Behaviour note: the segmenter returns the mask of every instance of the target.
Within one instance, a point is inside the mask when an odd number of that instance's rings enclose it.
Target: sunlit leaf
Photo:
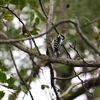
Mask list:
[[[89,23],[90,21],[90,19],[86,18],[88,17],[83,16],[84,20],[85,18]]]
[[[23,85],[21,85],[21,88],[24,93],[27,94],[28,91],[27,90],[25,86]]]
[[[25,76],[27,71],[28,70],[22,69],[20,71],[20,75],[23,76]]]
[[[7,81],[8,85],[9,83],[8,88],[12,88],[14,85],[14,78],[10,77]]]
[[[92,26],[95,33],[99,33],[100,31],[97,26],[93,25]]]
[[[2,99],[5,93],[2,91],[0,91],[0,100]]]
[[[7,79],[6,74],[0,71],[0,82],[6,82]]]
[[[9,21],[13,20],[13,16],[10,14],[11,13],[7,11],[2,13],[2,18]]]
[[[35,20],[35,24],[38,25],[40,21],[38,17],[36,17]]]
[[[68,92],[65,96],[65,97],[69,97],[70,95]]]
[[[5,15],[7,16],[2,16],[2,18],[9,21],[13,20],[13,16],[7,15],[9,16]]]

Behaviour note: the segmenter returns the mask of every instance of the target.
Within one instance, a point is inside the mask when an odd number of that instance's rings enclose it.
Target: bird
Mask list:
[[[55,56],[58,57],[60,56],[60,51],[63,40],[64,42],[65,36],[62,34],[60,34],[56,37],[55,37],[52,43],[53,51]]]

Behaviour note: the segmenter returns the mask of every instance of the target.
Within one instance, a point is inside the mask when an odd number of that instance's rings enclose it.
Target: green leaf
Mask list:
[[[0,67],[1,71],[8,71],[8,69],[3,65],[1,61],[0,62]]]
[[[10,95],[8,100],[15,100],[16,96],[16,94],[14,93]]]
[[[0,71],[0,82],[6,82],[7,79],[6,74]]]
[[[33,30],[29,32],[33,35],[37,35],[39,33],[34,30]]]
[[[28,69],[21,69],[20,72],[21,77],[22,76],[26,76],[27,70]]]
[[[36,9],[34,9],[40,19],[44,22],[46,22],[46,18]]]
[[[22,9],[21,10],[26,6],[26,1],[24,0],[10,0],[10,3],[16,5],[18,9]]]
[[[13,20],[13,16],[9,13],[11,12],[6,11],[8,12],[3,12],[2,14],[2,18],[6,20],[11,21]]]
[[[7,81],[8,85],[9,83],[8,88],[12,88],[14,85],[14,78],[10,77]]]
[[[42,86],[41,84],[41,89],[44,90],[45,88],[49,88],[49,86],[44,84]]]
[[[2,17],[2,18],[9,21],[13,20],[13,16],[7,15],[3,16]]]
[[[10,0],[10,4],[11,3],[15,5],[18,5],[19,0]]]
[[[37,16],[35,19],[35,24],[38,25],[40,21],[40,20]]]
[[[0,3],[0,5],[3,5],[5,3],[1,0]]]
[[[38,7],[38,1],[36,0],[28,0],[29,5],[30,3],[31,8],[32,8],[35,9],[33,8],[37,9]]]
[[[41,31],[36,27],[36,23],[37,23],[38,26],[39,22],[39,19],[37,17],[36,22],[35,24],[34,22],[33,29],[31,31],[30,29],[30,33],[33,35],[37,35],[38,33],[38,31]]]
[[[30,12],[30,16],[31,14],[30,19],[32,22],[34,19],[34,12]]]
[[[9,0],[0,0],[0,5],[5,5],[9,3]]]
[[[26,95],[28,91],[27,90],[25,86],[23,85],[21,85],[21,89]]]
[[[41,89],[44,90],[45,89],[45,85],[41,85]]]
[[[65,95],[65,97],[69,97],[71,95],[69,93]]]
[[[5,93],[2,91],[0,91],[0,100],[2,99]]]

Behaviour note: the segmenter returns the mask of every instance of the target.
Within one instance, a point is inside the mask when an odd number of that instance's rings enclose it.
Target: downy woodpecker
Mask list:
[[[65,38],[65,36],[61,34],[59,34],[55,39],[54,37],[53,43],[53,47],[54,53],[56,57],[59,57],[60,53],[60,49],[63,41]]]

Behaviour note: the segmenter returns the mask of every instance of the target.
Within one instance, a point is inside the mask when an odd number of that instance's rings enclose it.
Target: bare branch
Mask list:
[[[28,86],[24,80],[21,76],[17,68],[17,66],[13,57],[12,51],[10,50],[11,57],[13,62],[18,75],[23,84],[24,84],[30,95],[32,100],[34,100],[32,95],[30,91]]]
[[[61,24],[67,23],[71,23],[76,25],[76,23],[72,21],[68,20],[63,20],[65,21],[61,21],[56,24],[49,29],[45,32],[41,34],[34,36],[35,37],[30,36],[26,38],[16,39],[4,40],[0,40],[0,43],[13,43],[27,40],[31,39],[35,39],[47,34],[51,32],[53,29],[54,28]],[[0,30],[0,32],[1,32],[1,31]]]
[[[98,54],[100,55],[100,52],[99,51],[93,43],[93,42],[89,40],[91,39],[89,39],[85,36],[80,28],[78,21],[76,27],[75,25],[76,30],[85,43],[90,47]]]
[[[45,34],[51,31],[54,27],[56,27],[61,24],[66,23],[71,23],[75,26],[76,30],[80,36],[84,41],[85,43],[86,41],[86,44],[92,48],[96,53],[100,55],[100,53],[98,49],[96,47],[92,42],[92,41],[89,40],[83,33],[79,26],[79,25],[78,21],[77,23],[69,20],[64,20],[66,21],[61,21],[54,25],[51,29],[51,30],[47,31]],[[24,24],[16,14],[7,7],[4,7],[0,5],[0,7],[7,9],[18,18],[21,23],[25,26]],[[26,27],[25,27],[27,31],[28,34],[30,34],[30,33],[27,29]],[[36,45],[35,45],[37,49],[38,52],[38,49]],[[43,33],[42,35],[44,35]],[[40,53],[39,52],[39,54],[40,54]]]
[[[100,76],[96,78],[94,77],[95,75],[95,73],[91,76],[92,77],[87,80],[84,80],[82,83],[82,81],[71,85],[62,95],[61,93],[61,97],[63,97],[70,92],[71,89],[75,87],[75,86],[81,84],[85,84],[83,85],[88,89],[83,88],[85,87],[81,87],[77,89],[78,90],[74,92],[76,93],[71,93],[71,95],[70,96],[66,98],[66,100],[70,100],[74,99],[88,90],[87,89],[89,90],[89,89],[94,87],[95,86],[99,86],[100,85],[100,81],[99,80]],[[98,69],[96,73],[99,72],[100,72],[100,69]]]
[[[53,79],[62,80],[68,80],[73,78],[77,76],[75,75],[72,76],[63,78],[61,77],[56,77]],[[79,75],[83,73],[91,72],[99,68],[93,68],[93,69],[85,71],[83,71],[79,73],[76,74]]]
[[[75,26],[76,30],[80,36],[84,41],[85,43],[86,41],[86,44],[92,48],[96,53],[100,55],[100,52],[92,42],[92,41],[89,40],[83,33],[79,26],[79,24],[70,20],[63,20],[65,21],[61,21],[56,24],[46,32],[42,34],[41,35],[41,36],[46,34],[50,32],[54,27],[56,27],[61,24],[67,23],[71,23]]]
[[[44,9],[42,2],[42,0],[39,0],[39,3],[43,13],[48,20],[48,17]],[[55,30],[57,34],[59,34],[58,30],[54,27],[54,31]],[[49,22],[53,25],[52,26],[54,25],[53,22]]]
[[[99,86],[100,84],[100,76],[96,78],[93,77],[85,81],[83,82],[85,82],[84,85],[88,90],[91,88],[93,88],[95,86]],[[70,96],[65,98],[67,99],[65,100],[72,100],[79,96],[80,95],[86,92],[87,91],[83,88],[85,87],[81,87],[79,88],[74,92],[70,93]],[[80,82],[80,84],[81,84],[81,83]]]
[[[77,74],[75,70],[73,69],[74,74],[76,75],[81,82],[83,87],[84,87],[84,88],[91,96],[93,99],[93,95],[90,91],[89,93],[89,90],[85,87],[84,82]]]
[[[80,60],[81,58],[83,62],[87,64],[84,59],[79,53],[75,46],[69,45],[72,49],[74,49],[80,58]]]
[[[73,84],[64,92],[64,93],[59,96],[62,97],[63,97],[70,92],[70,90],[74,88],[76,86],[80,84],[82,84],[82,82],[77,82],[79,83]]]
[[[83,25],[87,25],[92,24],[98,21],[100,21],[100,18],[97,18],[92,21],[86,23]]]
[[[49,5],[48,9],[49,13],[48,11],[47,24],[47,30],[50,29],[53,15],[53,9],[54,1],[53,0],[49,0]],[[54,74],[53,67],[51,63],[48,63],[49,69],[50,69],[51,81],[51,85],[55,93],[57,100],[60,100],[59,96],[54,83]],[[47,55],[50,57],[52,57],[53,54],[51,45],[52,39],[52,38],[51,34],[46,34],[46,38],[47,50]]]
[[[44,9],[42,2],[42,0],[39,0],[39,3],[43,13],[48,20],[48,17]],[[70,59],[70,55],[67,50],[63,43],[62,44],[62,45],[68,56]],[[55,32],[58,34],[60,34],[56,28],[55,26],[54,28]],[[52,26],[54,26],[53,22],[51,22]]]
[[[47,21],[46,30],[50,29],[51,28],[51,24],[53,16],[53,9],[54,1],[53,0],[49,0],[48,11],[48,17]],[[46,34],[46,39],[47,51],[47,55],[52,56],[53,55],[51,43],[52,41],[52,34],[50,33],[48,34]]]
[[[45,55],[40,54],[42,55],[41,56],[37,53],[35,51],[35,53],[30,49],[23,46],[17,43],[12,43],[14,46],[27,53],[34,56],[43,60],[48,61],[52,63],[59,63],[72,66],[82,67],[86,66],[84,67],[100,67],[100,60],[99,59],[97,60],[89,60],[85,61],[89,64],[87,64],[80,60],[76,60],[66,59],[61,58],[49,57]],[[1,33],[0,36],[1,36],[6,39],[8,39],[8,36],[5,34]],[[67,21],[68,22],[73,22],[71,21]],[[63,22],[67,22],[65,21],[63,21]],[[55,27],[57,25],[56,23]],[[61,22],[62,24],[62,20]],[[10,38],[9,39],[10,41]]]

